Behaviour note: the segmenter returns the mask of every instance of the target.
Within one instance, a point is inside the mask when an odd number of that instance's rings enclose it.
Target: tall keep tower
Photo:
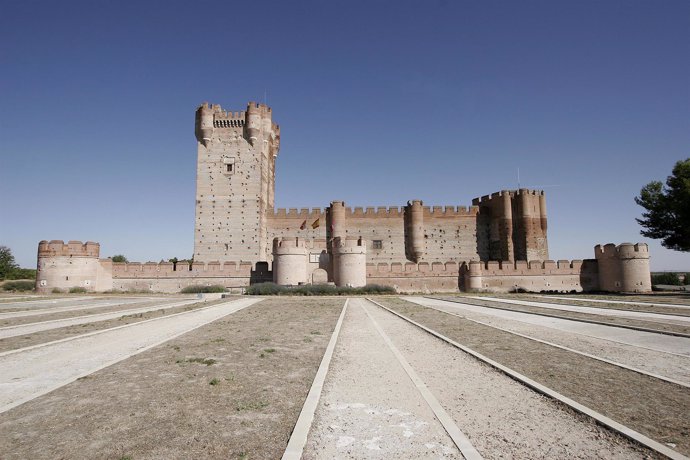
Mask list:
[[[275,160],[279,151],[280,133],[279,126],[273,123],[271,110],[267,105],[250,102],[245,112],[225,112],[220,105],[204,103],[196,111],[195,133],[198,143],[194,260],[199,262],[240,260],[254,263],[258,261],[269,260],[271,248],[268,243],[266,210],[274,208],[275,174]]]

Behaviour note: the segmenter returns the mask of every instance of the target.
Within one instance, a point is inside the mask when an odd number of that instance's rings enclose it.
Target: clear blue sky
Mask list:
[[[641,238],[635,219],[642,211],[632,200],[646,182],[668,177],[675,162],[690,156],[690,1],[393,1],[233,2],[2,1],[0,12],[0,191],[2,198],[0,244],[9,246],[22,267],[34,267],[38,240],[53,239],[99,241],[103,257],[121,253],[136,261],[191,257],[193,246],[196,143],[194,136],[194,108],[208,100],[231,110],[243,110],[249,100],[267,100],[282,131],[281,151],[277,161],[277,207],[323,207],[338,198],[353,206],[404,205],[408,199],[422,198],[427,205],[470,205],[473,197],[516,186],[519,167],[521,186],[544,188],[547,194],[551,258],[556,259],[592,258],[595,243],[648,241],[652,252],[652,269],[690,269],[690,255],[664,250],[657,242]]]

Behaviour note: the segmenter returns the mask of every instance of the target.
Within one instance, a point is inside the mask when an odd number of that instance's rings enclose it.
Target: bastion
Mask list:
[[[512,291],[579,291],[650,292],[649,251],[645,243],[595,246],[595,259],[549,261],[545,192],[531,189],[504,190],[472,199],[471,205],[426,206],[421,199],[412,199],[402,206],[348,207],[344,201],[333,201],[325,208],[275,208],[276,161],[280,148],[281,129],[274,121],[271,107],[250,102],[244,112],[224,111],[220,105],[204,103],[196,110],[197,170],[193,263],[116,263],[100,257],[99,243],[40,241],[38,251],[37,292],[63,290],[78,286],[90,291],[121,290],[148,290],[174,293],[187,286],[219,284],[232,289],[241,289],[252,284],[270,281],[283,285],[330,283],[340,286],[389,285],[401,292]]]

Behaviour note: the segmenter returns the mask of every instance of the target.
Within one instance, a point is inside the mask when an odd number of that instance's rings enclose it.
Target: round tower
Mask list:
[[[633,244],[631,243],[623,243],[618,246],[618,255],[620,266],[620,280],[622,292],[652,292],[649,260],[649,254],[648,245],[644,243]]]
[[[620,266],[617,255],[616,246],[612,242],[603,246],[599,245],[595,246],[595,257],[597,261],[598,267],[599,289],[603,291],[615,292],[620,291]]]
[[[409,224],[411,249],[410,254],[416,262],[419,262],[425,253],[426,248],[424,234],[423,202],[420,200],[408,201],[408,212],[410,213]]]
[[[208,103],[204,103],[197,109],[196,116],[196,128],[195,132],[197,140],[206,147],[211,140],[213,129],[213,120],[214,122],[213,110]]]
[[[40,293],[49,293],[56,289],[64,291],[74,287],[84,288],[88,291],[96,291],[100,265],[99,258],[100,247],[98,243],[92,242],[70,241],[66,244],[61,240],[53,240],[49,242],[44,240],[38,244],[37,263],[36,291]]]
[[[468,270],[466,273],[466,288],[471,291],[481,291],[483,282],[482,277],[482,263],[479,261],[470,261],[468,265]]]
[[[258,104],[254,102],[249,102],[246,113],[246,136],[249,143],[253,146],[258,138],[261,130],[262,125],[262,121],[261,110]]]
[[[346,234],[346,212],[345,203],[342,201],[333,201],[330,205],[330,222],[331,238],[345,238]]]
[[[333,275],[336,286],[340,286],[361,287],[367,285],[366,272],[366,242],[362,238],[352,237],[342,238],[337,236],[333,242],[332,252],[333,256]]]
[[[276,284],[281,285],[296,285],[308,283],[307,274],[307,253],[305,248],[304,241],[297,238],[275,238],[273,241],[273,279]]]

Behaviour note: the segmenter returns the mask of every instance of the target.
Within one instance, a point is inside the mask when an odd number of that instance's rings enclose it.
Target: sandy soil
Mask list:
[[[677,450],[687,455],[690,451],[690,435],[687,416],[690,405],[690,393],[687,388],[669,383],[515,335],[399,299],[384,299],[382,303],[411,318],[564,395],[660,442],[675,444]]]
[[[134,458],[279,458],[282,454],[340,312],[345,299],[293,299],[271,298],[97,372],[0,415],[0,458]]]
[[[571,305],[593,307],[605,309],[647,312],[666,314],[674,314],[690,316],[690,305],[672,304],[664,305],[664,303],[650,303],[626,301],[620,301],[574,297],[560,297],[552,296],[532,295],[521,299],[528,300],[535,300],[541,302],[546,302],[565,305]]]

